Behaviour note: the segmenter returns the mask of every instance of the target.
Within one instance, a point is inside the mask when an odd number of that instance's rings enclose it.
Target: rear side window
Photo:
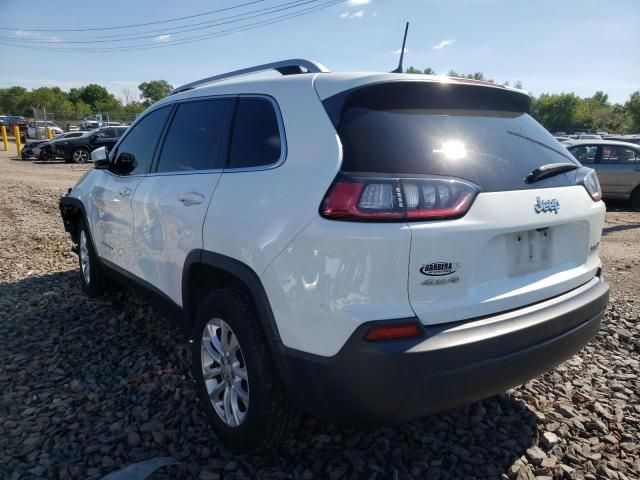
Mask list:
[[[126,171],[128,175],[136,174],[147,173],[150,167],[155,149],[170,111],[170,107],[166,106],[155,110],[147,115],[131,128],[118,147],[116,162],[127,166],[128,168],[120,168],[120,172]]]
[[[636,152],[632,149],[620,146],[607,145],[603,145],[602,152],[601,163],[612,164],[631,164],[635,163],[636,156]]]
[[[404,82],[379,84],[358,89],[343,100],[339,115],[335,115],[335,100],[325,100],[325,106],[337,125],[337,130],[343,146],[343,172],[372,172],[388,174],[424,174],[457,177],[471,181],[487,191],[500,191],[533,188],[523,181],[529,173],[540,166],[551,163],[576,163],[573,158],[560,143],[527,113],[528,101],[526,96],[509,91],[480,86]],[[571,172],[537,182],[533,187],[575,184],[575,173]]]
[[[281,158],[282,144],[277,115],[272,102],[265,98],[240,98],[237,104],[233,128],[233,132],[230,155],[229,168],[238,168],[257,167],[275,164]]]
[[[187,171],[223,168],[226,158],[226,148],[228,133],[229,115],[233,101],[229,99],[216,99],[190,102],[180,104],[169,127],[159,160],[157,172]]]
[[[595,160],[597,152],[597,146],[591,145],[580,145],[578,146],[570,147],[569,150],[576,159],[582,164],[587,164],[587,165],[595,163]]]

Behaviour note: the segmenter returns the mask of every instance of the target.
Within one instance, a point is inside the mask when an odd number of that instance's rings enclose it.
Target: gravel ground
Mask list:
[[[391,428],[363,429],[339,427],[307,418],[291,442],[269,455],[236,456],[220,445],[212,435],[198,405],[190,373],[187,341],[180,331],[134,295],[123,291],[92,301],[81,293],[76,259],[58,216],[57,197],[81,175],[87,167],[13,161],[0,151],[0,478],[98,478],[131,463],[161,456],[172,456],[181,464],[160,469],[151,478],[197,478],[202,480],[241,478],[341,479],[506,478],[640,479],[639,317],[640,309],[640,214],[627,212],[622,204],[609,211],[601,248],[606,275],[611,285],[611,301],[600,333],[582,352],[552,371],[502,395],[451,412]]]

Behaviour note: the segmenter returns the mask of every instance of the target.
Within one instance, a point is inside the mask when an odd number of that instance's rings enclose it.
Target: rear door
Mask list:
[[[403,201],[411,237],[408,271],[408,296],[413,310],[425,325],[467,319],[509,310],[549,298],[576,288],[594,276],[600,264],[596,251],[604,215],[603,203],[593,201],[583,186],[577,185],[576,169],[529,184],[524,179],[538,167],[556,162],[578,166],[565,148],[523,110],[521,102],[513,102],[497,88],[446,85],[385,84],[363,89],[345,99],[338,131],[344,149],[343,170],[358,175],[362,173],[399,177]],[[470,207],[464,202],[468,191],[455,179],[477,186],[477,193]],[[382,202],[384,192],[372,190],[370,201]],[[470,209],[460,216],[452,205]],[[418,220],[431,214],[431,221]],[[395,198],[389,197],[389,204],[395,204]]]
[[[235,99],[226,97],[203,99],[178,103],[171,122],[167,130],[153,173],[144,178],[133,196],[135,273],[168,296],[178,305],[182,305],[182,272],[187,255],[193,250],[203,248],[202,231],[204,220],[211,198],[220,178],[227,156],[229,130]]]
[[[601,152],[599,158],[599,162],[596,167],[597,173],[603,189],[605,193],[617,195],[629,195],[638,182],[640,175],[640,170],[637,160],[637,152],[635,149],[618,145],[601,145]]]

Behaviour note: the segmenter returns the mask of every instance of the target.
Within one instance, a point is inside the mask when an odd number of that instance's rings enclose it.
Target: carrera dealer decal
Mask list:
[[[423,265],[420,269],[420,273],[424,275],[431,276],[440,276],[449,275],[455,273],[460,267],[459,263],[455,262],[434,262],[427,264]]]
[[[423,281],[421,285],[432,286],[436,286],[456,283],[460,282],[460,277],[457,275],[452,275],[461,269],[459,262],[433,262],[421,266],[420,273],[429,277],[443,277],[441,278],[430,278]]]

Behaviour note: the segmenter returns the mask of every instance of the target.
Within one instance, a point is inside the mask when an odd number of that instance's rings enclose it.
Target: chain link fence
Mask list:
[[[135,120],[136,116],[124,113],[100,112],[90,114],[73,111],[50,111],[43,108],[33,108],[33,119],[29,122],[28,135],[29,139],[47,139],[47,127],[52,128],[54,136],[63,132],[76,131],[87,131],[104,126],[129,125]]]

